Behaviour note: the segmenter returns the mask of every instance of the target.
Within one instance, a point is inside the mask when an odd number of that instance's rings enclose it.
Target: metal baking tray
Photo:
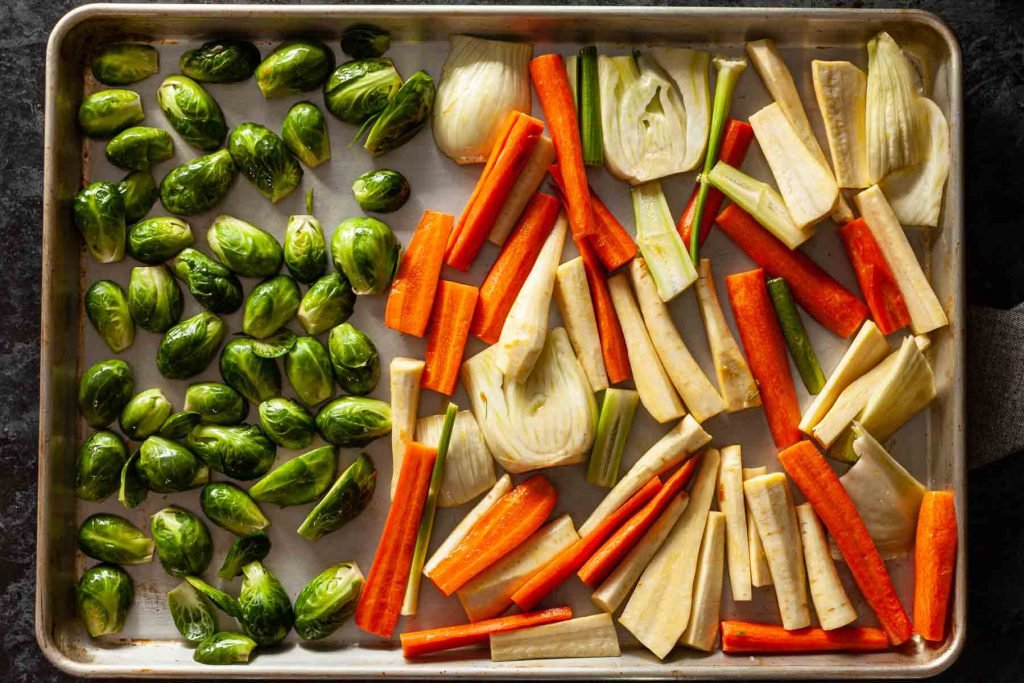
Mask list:
[[[42,652],[60,669],[77,676],[130,677],[458,677],[788,678],[921,677],[935,674],[953,663],[964,644],[966,624],[963,314],[962,119],[960,49],[950,30],[933,15],[915,11],[854,10],[508,7],[401,7],[163,6],[88,5],[68,13],[52,31],[47,48],[36,631]],[[126,284],[132,261],[101,267],[85,255],[71,218],[70,200],[85,180],[121,178],[103,157],[101,142],[83,140],[76,125],[77,105],[92,83],[86,65],[95,46],[125,39],[150,42],[161,48],[162,73],[139,84],[149,124],[167,128],[153,96],[162,78],[173,71],[182,51],[212,37],[247,37],[266,51],[274,42],[291,37],[321,38],[336,50],[344,26],[370,20],[394,33],[392,55],[404,75],[422,67],[437,78],[446,53],[448,35],[461,32],[534,41],[536,55],[553,50],[567,54],[581,43],[599,42],[602,51],[622,53],[652,43],[688,45],[738,55],[747,39],[773,37],[793,69],[813,123],[820,128],[807,65],[811,58],[846,59],[865,66],[865,43],[877,30],[887,30],[919,57],[921,69],[951,126],[953,156],[940,229],[911,237],[950,318],[950,326],[933,336],[932,356],[941,396],[891,441],[892,451],[923,483],[956,491],[961,532],[950,638],[940,646],[920,645],[878,654],[750,657],[676,651],[661,663],[622,631],[622,658],[491,663],[485,650],[414,663],[404,661],[396,642],[384,643],[348,626],[323,643],[303,643],[293,634],[279,648],[259,652],[249,665],[210,669],[192,662],[192,651],[177,637],[167,612],[164,593],[177,583],[155,564],[129,568],[136,582],[136,603],[123,633],[91,641],[75,617],[74,582],[88,562],[75,548],[76,524],[92,512],[120,510],[113,500],[100,505],[77,501],[73,492],[74,460],[84,429],[76,410],[76,379],[84,367],[109,354],[83,316],[84,285],[101,276]],[[428,131],[379,161],[346,144],[355,130],[332,119],[333,162],[306,173],[302,188],[316,188],[316,212],[327,230],[359,211],[348,189],[355,175],[377,165],[404,171],[414,185],[411,202],[387,219],[405,243],[425,207],[459,214],[479,173],[479,167],[458,167],[438,153]],[[313,545],[293,532],[307,509],[272,510],[274,550],[267,561],[292,595],[314,574],[332,562],[352,558],[368,571],[389,502],[380,492],[358,521]],[[302,190],[273,206],[240,178],[222,206],[190,220],[203,250],[205,229],[214,214],[234,214],[282,236],[288,214],[302,212]],[[716,444],[743,443],[745,464],[778,466],[761,410],[711,419],[706,425]],[[210,87],[231,125],[252,119],[277,129],[292,99],[265,102],[252,82]],[[382,327],[383,298],[361,298],[353,321],[376,340],[384,356],[423,354],[422,340],[404,339]],[[160,379],[152,362],[159,336],[139,330],[135,345],[122,355],[136,369],[138,389],[161,385],[179,407],[186,382]],[[572,512],[579,523],[603,493],[584,482],[579,467],[547,471],[562,494],[557,512]],[[403,621],[402,630],[464,622],[460,608],[425,582],[420,617]],[[687,343],[705,369],[712,368],[693,293],[685,293],[671,308]],[[857,286],[830,222],[805,248],[848,286]],[[722,236],[713,232],[704,251],[713,259],[720,292],[725,274],[751,268],[751,262]],[[757,589],[754,602],[735,606],[725,591],[723,616],[774,621],[778,617],[771,589]],[[590,173],[598,192],[628,227],[632,216],[625,187],[603,171]],[[732,115],[744,119],[770,100],[753,68],[742,79]],[[194,491],[170,496],[154,495],[126,516],[147,529],[149,515],[171,502],[198,510]],[[833,367],[847,345],[808,320],[809,333],[827,371]],[[665,430],[645,415],[638,421],[626,457],[628,466]],[[581,615],[595,611],[581,583],[568,581],[552,598],[552,605],[566,601]],[[667,180],[664,189],[677,216],[693,184],[693,173]],[[909,607],[912,597],[912,562],[906,559],[889,564],[903,602]],[[391,478],[387,439],[368,447],[385,483]],[[488,246],[471,273],[445,276],[479,283],[497,252]],[[153,170],[157,177],[195,153],[176,136],[176,157]],[[435,546],[465,510],[439,512]],[[755,144],[744,167],[763,179],[771,176]],[[843,567],[842,571],[864,625],[874,620]],[[441,411],[443,398],[426,391],[420,414]],[[228,533],[213,527],[218,563],[229,542]],[[387,399],[386,375],[374,395]],[[188,296],[185,316],[199,308]],[[228,317],[232,330],[239,329],[239,315]],[[216,364],[199,378],[217,376]],[[469,405],[461,389],[454,400]],[[802,406],[810,400],[799,386]],[[473,341],[467,355],[482,348]],[[355,452],[342,453],[343,465]]]

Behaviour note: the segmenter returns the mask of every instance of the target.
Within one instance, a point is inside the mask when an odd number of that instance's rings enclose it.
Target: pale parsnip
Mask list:
[[[871,185],[867,164],[866,101],[867,78],[864,72],[848,61],[832,61],[812,60],[811,65],[814,90],[826,133],[837,183],[842,188],[862,188]]]
[[[609,383],[605,367],[597,323],[582,257],[577,257],[560,265],[557,270],[554,297],[571,343],[595,393],[608,388]]]
[[[621,653],[615,626],[609,614],[603,613],[569,620],[490,635],[491,660],[495,662],[558,658],[576,658],[619,657]]]
[[[650,53],[656,61],[666,72],[679,90],[686,114],[686,146],[682,166],[688,169],[695,169],[703,158],[710,130],[711,104],[709,85],[709,68],[711,57],[710,53],[687,48],[673,47],[651,47]]]
[[[399,357],[394,357],[389,364],[392,426],[392,477],[390,485],[390,496],[393,497],[404,458],[406,444],[414,439],[416,431],[421,380],[426,365],[423,360]]]
[[[459,506],[473,499],[493,486],[496,480],[494,464],[481,431],[471,411],[460,411],[456,417],[445,462],[444,476],[438,498],[438,505],[443,508]],[[432,415],[417,420],[416,438],[419,442],[431,447],[438,447],[445,415]]]
[[[531,198],[541,185],[556,157],[553,142],[549,137],[542,135],[529,156],[525,165],[513,185],[488,235],[489,241],[501,247],[515,227],[520,216]]]
[[[732,445],[721,448],[721,468],[719,476],[718,498],[719,508],[726,516],[726,543],[731,592],[734,601],[748,601],[752,599],[750,564],[751,555],[748,540],[748,526],[745,497],[743,490],[743,473],[741,449],[740,445]]]
[[[755,523],[752,518],[752,514],[748,503],[745,502],[745,510],[747,522],[747,535],[750,552],[751,581],[754,587],[763,587],[772,585],[772,579],[760,536]],[[743,481],[766,474],[768,469],[764,466],[743,469]]]
[[[698,568],[693,591],[693,600],[689,622],[679,641],[683,645],[706,652],[712,651],[718,636],[723,584],[726,525],[725,513],[712,511],[708,515],[698,561]]]
[[[447,558],[466,536],[474,525],[496,504],[498,500],[512,489],[512,482],[509,474],[504,474],[491,489],[458,524],[425,564],[424,569],[425,574],[431,574],[443,560]]]
[[[922,132],[928,137],[924,145],[925,157],[921,163],[892,172],[878,183],[901,225],[929,227],[937,227],[940,215],[943,193],[951,162],[949,141],[950,137],[949,127],[941,109],[930,99],[920,97],[915,100],[914,106],[923,122]]]
[[[796,510],[811,596],[820,626],[825,630],[836,629],[854,622],[857,618],[857,613],[850,602],[840,579],[830,552],[823,526],[808,502],[797,506]]]

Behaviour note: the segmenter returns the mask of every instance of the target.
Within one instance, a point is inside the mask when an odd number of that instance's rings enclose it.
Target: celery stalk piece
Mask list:
[[[696,281],[697,275],[694,263],[687,258],[685,246],[677,230],[659,181],[652,181],[630,189],[636,224],[636,242],[653,276],[662,301],[670,301]]]
[[[723,162],[718,162],[707,176],[707,182],[725,195],[781,241],[790,249],[795,249],[812,235],[813,231],[800,228],[794,221],[782,196],[769,185],[742,172]]]
[[[407,443],[413,440],[416,428],[421,379],[426,366],[424,360],[396,357],[390,361],[390,386],[392,422],[392,447],[393,473],[389,494],[393,498],[402,464]]]
[[[760,535],[753,519],[749,503],[745,501],[745,510],[747,522],[747,536],[750,553],[750,568],[751,582],[754,587],[763,587],[772,585],[772,579]],[[763,466],[751,468],[742,468],[743,482],[767,474],[767,468]]]
[[[608,388],[605,392],[599,417],[597,435],[589,460],[586,478],[588,482],[604,488],[611,488],[617,483],[622,458],[632,425],[639,399],[639,395],[636,391],[628,389]]]
[[[537,626],[491,634],[490,639],[491,660],[496,662],[559,658],[619,657],[621,653],[616,629],[610,615],[603,613]]]
[[[596,46],[591,45],[581,48],[576,62],[577,84],[575,89],[583,160],[586,166],[601,166],[604,162],[602,132],[601,108]]]
[[[950,169],[949,126],[940,108],[930,99],[920,97],[915,100],[915,108],[922,119],[928,142],[925,146],[925,160],[919,164],[892,172],[880,181],[879,185],[901,224],[913,226],[936,227],[939,220],[944,187]]]
[[[694,582],[691,613],[689,622],[679,641],[683,645],[706,652],[713,651],[718,634],[723,584],[726,522],[724,513],[715,511],[709,512],[699,553],[697,574]]]
[[[809,393],[814,395],[820,392],[824,385],[825,379],[818,360],[785,280],[781,278],[770,278],[766,283],[782,329],[788,350],[796,365],[804,385]]]
[[[887,33],[881,32],[867,43],[868,63],[866,113],[868,172],[870,182],[877,182],[893,171],[920,163],[924,156],[921,131],[922,124],[914,106],[914,101],[918,96],[913,67],[895,40]]]
[[[850,602],[837,572],[828,544],[823,526],[809,503],[803,503],[796,508],[811,597],[821,628],[825,630],[830,630],[850,624],[857,619],[857,613]]]
[[[817,102],[826,133],[837,183],[842,188],[862,188],[870,185],[867,166],[866,105],[867,78],[865,73],[848,61],[831,61],[813,60],[811,64],[813,83]]]
[[[743,491],[743,473],[741,448],[738,444],[721,448],[721,467],[719,475],[718,502],[719,508],[726,516],[726,543],[731,592],[734,601],[748,601],[752,599],[750,568],[751,555],[748,536],[748,525],[753,523],[747,519],[745,499]]]
[[[567,55],[564,60],[567,78],[574,103],[578,103],[579,92],[578,85],[579,66],[578,65],[579,59],[577,55]]]

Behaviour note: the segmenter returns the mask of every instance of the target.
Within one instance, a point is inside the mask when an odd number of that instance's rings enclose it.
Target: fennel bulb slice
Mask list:
[[[686,138],[685,153],[682,164],[685,169],[694,169],[702,161],[710,132],[711,104],[709,80],[710,53],[687,48],[671,47],[653,47],[650,52],[656,62],[664,69],[679,90],[686,115]]]
[[[837,183],[844,188],[862,188],[871,185],[867,159],[866,107],[867,79],[865,73],[848,61],[831,61],[813,60],[811,64],[814,90],[826,133]]]
[[[888,200],[901,225],[934,227],[938,225],[944,188],[950,167],[949,126],[940,108],[931,99],[920,97],[915,100],[914,105],[923,124],[922,131],[927,138],[923,145],[926,159],[920,164],[894,171],[880,181],[879,186]]]
[[[439,507],[457,507],[473,499],[493,486],[496,481],[493,461],[477,422],[470,411],[460,411],[456,416],[450,440],[438,502]],[[422,444],[436,448],[440,439],[445,415],[433,415],[418,419],[415,438]]]
[[[676,227],[659,181],[653,181],[631,188],[631,196],[635,219],[637,245],[646,262],[657,287],[658,294],[663,302],[670,301],[696,281],[697,273]]]
[[[868,66],[866,108],[867,154],[869,182],[876,183],[893,171],[919,163],[924,157],[919,129],[922,124],[913,102],[918,96],[913,67],[895,40],[887,32],[881,32],[868,43]]]

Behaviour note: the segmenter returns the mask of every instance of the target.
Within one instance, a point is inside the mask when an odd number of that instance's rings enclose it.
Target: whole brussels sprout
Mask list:
[[[242,220],[226,215],[222,215],[215,218],[207,233],[207,239],[211,248],[221,263],[237,274],[244,277],[269,277],[275,275],[280,269],[283,258],[283,251],[281,246],[273,236],[259,228]]]
[[[189,385],[186,389],[184,403],[184,410],[197,412],[201,417],[202,422],[211,424],[228,425],[238,424],[244,420],[248,413],[248,405],[242,395],[228,385],[214,382],[204,382]]]
[[[134,589],[131,577],[121,568],[112,564],[99,564],[85,571],[76,586],[77,604],[79,616],[90,636],[95,637],[119,632],[123,627],[132,604],[134,595]]]
[[[170,415],[161,426],[158,432],[160,437],[174,441],[183,441],[193,429],[201,423],[202,416],[198,412],[188,411],[179,411]]]
[[[304,448],[310,444],[315,436],[316,428],[314,420],[307,410],[291,399],[276,397],[263,402],[258,407],[261,426],[265,435],[277,444],[287,449],[296,450]]]
[[[81,499],[93,502],[101,502],[117,491],[122,470],[128,458],[128,452],[121,438],[111,431],[102,430],[93,433],[81,446],[76,463],[76,495]]]
[[[172,269],[175,275],[184,282],[191,295],[202,305],[214,313],[229,314],[238,310],[241,306],[243,297],[242,286],[238,279],[228,268],[195,249],[186,246],[178,255],[172,264]]]
[[[126,509],[131,509],[142,503],[148,496],[147,482],[143,478],[139,469],[140,451],[136,449],[127,459],[121,471],[118,490],[118,502]]]
[[[207,518],[215,524],[238,536],[246,536],[269,527],[271,523],[263,513],[255,501],[242,489],[232,484],[224,482],[208,483],[201,492],[200,501],[201,507]]]
[[[261,561],[267,557],[271,549],[271,542],[265,533],[258,532],[236,539],[230,548],[217,574],[220,578],[228,580],[240,575],[243,567],[251,562]]]
[[[95,428],[104,428],[119,416],[122,409],[132,397],[134,390],[134,376],[129,364],[117,358],[96,362],[86,370],[79,383],[78,402],[80,411],[88,424]]]
[[[391,409],[388,403],[370,398],[350,396],[335,399],[323,407],[316,416],[316,424],[319,432],[328,442],[341,447],[362,447],[380,437],[390,433],[391,427]]]
[[[354,125],[362,125],[384,110],[388,102],[399,91],[403,81],[390,58],[376,58],[351,61],[343,64],[333,71],[324,86],[323,91],[325,105],[330,113],[342,121]]]
[[[128,85],[145,79],[159,72],[159,53],[153,46],[133,43],[121,43],[105,46],[93,60],[91,66],[92,74],[97,80],[106,85]]]
[[[191,227],[187,222],[175,217],[156,217],[136,223],[128,230],[127,241],[128,254],[141,262],[152,265],[163,263],[194,243],[194,237]]]
[[[212,634],[200,642],[195,649],[193,657],[195,662],[208,665],[223,665],[244,664],[248,663],[253,650],[257,645],[256,641],[240,633],[223,631]]]
[[[174,154],[173,140],[167,131],[155,127],[133,126],[123,131],[107,142],[105,149],[106,158],[114,165],[127,170],[146,171],[154,164],[170,159]]]
[[[246,633],[260,645],[268,646],[276,644],[285,638],[293,626],[294,616],[289,597],[281,584],[275,576],[259,562],[253,562],[243,566],[243,581],[238,601],[241,613],[240,620]]]
[[[225,148],[209,154],[200,156],[187,163],[172,169],[160,182],[160,194],[161,202],[167,211],[180,215],[191,215],[204,212],[212,208],[226,196],[235,177],[237,170],[229,152]]]
[[[239,617],[240,611],[237,599],[225,592],[213,586],[196,576],[189,575],[184,577],[186,582],[222,611],[230,616],[237,618]]]
[[[200,518],[194,514],[176,506],[170,506],[155,513],[151,519],[151,533],[154,539],[157,557],[165,570],[173,576],[181,577],[201,574],[208,566],[212,558],[213,544],[209,531]]]
[[[275,333],[290,321],[297,313],[301,296],[300,289],[293,279],[284,275],[279,275],[263,281],[250,291],[244,307],[243,332],[258,339],[265,338]]]
[[[126,214],[124,200],[116,184],[101,181],[92,183],[75,195],[72,204],[75,223],[91,255],[100,263],[111,263],[124,259],[126,232]]]
[[[309,284],[325,273],[327,265],[327,248],[321,225],[315,217],[307,214],[290,216],[285,235],[283,253],[284,261],[289,271],[295,279],[304,284]]]
[[[157,91],[157,102],[171,126],[180,134],[185,141],[202,151],[210,152],[219,148],[223,143],[227,134],[227,126],[221,108],[211,94],[197,82],[186,76],[172,75],[165,79]]]
[[[289,381],[301,400],[308,406],[314,406],[330,398],[334,391],[334,377],[328,353],[320,341],[314,337],[298,337],[292,348],[285,357],[284,368]]]
[[[310,168],[314,168],[331,159],[331,155],[329,133],[325,119],[320,109],[310,102],[299,102],[291,107],[282,123],[282,138],[292,154]]]
[[[372,462],[365,453],[361,453],[355,461],[346,469],[316,506],[310,512],[299,528],[298,533],[309,540],[316,541],[321,537],[340,528],[360,514],[369,504],[375,490],[377,472]]]
[[[229,342],[221,353],[220,362],[220,371],[224,381],[252,403],[257,404],[281,394],[281,376],[276,364],[272,359],[262,358],[253,352],[254,339],[236,338]]]
[[[329,273],[319,279],[310,287],[302,298],[298,308],[297,317],[304,330],[311,335],[318,335],[346,321],[353,313],[355,302],[355,294],[347,278],[340,273]]]
[[[158,432],[160,428],[173,410],[170,402],[159,388],[154,388],[138,393],[125,406],[121,412],[119,421],[121,430],[130,440],[142,440]]]
[[[178,284],[166,266],[157,265],[133,268],[130,275],[128,293],[128,305],[131,316],[138,326],[150,332],[160,333],[165,332],[180,320],[183,310],[183,300]]]
[[[125,129],[142,121],[145,116],[141,100],[137,92],[121,89],[108,89],[93,93],[85,97],[78,111],[79,126],[88,137],[104,138],[112,136]]]
[[[227,331],[227,326],[219,317],[207,311],[204,311],[168,329],[162,339],[158,348],[156,360],[158,369],[165,378],[172,379],[181,379],[191,377],[204,371],[215,355]]]
[[[322,446],[287,461],[264,476],[250,488],[249,495],[257,501],[276,504],[282,507],[298,505],[313,502],[329,487],[336,475],[336,452],[334,446]]]
[[[159,436],[149,436],[140,447],[136,470],[140,478],[149,490],[159,493],[170,493],[182,491],[207,483],[209,479],[209,471],[205,464],[187,447]]]
[[[380,360],[378,351],[370,338],[348,322],[331,329],[328,346],[334,374],[343,391],[355,395],[366,395],[376,387],[380,376]]]
[[[251,480],[261,477],[269,471],[275,458],[276,447],[263,433],[259,428],[253,425],[222,426],[218,425],[199,425],[189,436],[186,441],[187,446],[199,456],[209,467],[230,477],[241,480]]]
[[[360,207],[364,211],[383,213],[395,212],[404,205],[410,196],[411,188],[406,178],[399,172],[386,169],[376,169],[364,173],[358,177],[352,186],[353,193]]]
[[[401,252],[401,245],[388,225],[374,218],[357,217],[348,219],[337,226],[332,236],[331,245],[332,258],[336,269],[345,275],[357,295],[381,294],[387,291],[397,270]]]
[[[294,609],[295,613],[295,629],[299,636],[306,640],[318,640],[329,636],[344,624],[354,613],[357,602],[366,580],[355,562],[340,562],[325,569],[304,586],[296,598]]]
[[[249,41],[224,39],[205,43],[198,48],[185,52],[179,60],[179,69],[182,74],[198,82],[223,83],[232,83],[246,80],[251,77],[261,59],[259,49]]]
[[[435,94],[434,82],[430,75],[423,71],[418,71],[411,76],[389,102],[387,106],[373,124],[367,136],[364,148],[374,156],[380,156],[399,147],[407,142],[420,132],[430,118]]]
[[[159,190],[153,177],[149,171],[135,171],[126,175],[117,185],[118,190],[122,197],[125,207],[125,216],[126,222],[130,223],[140,220],[148,213],[159,197]]]
[[[358,24],[350,27],[345,30],[341,38],[341,48],[344,53],[356,59],[379,57],[385,53],[390,48],[390,34],[381,28],[368,24]]]
[[[185,581],[167,593],[168,608],[175,626],[182,637],[191,642],[199,642],[214,634],[217,629],[216,620],[212,606],[206,598]]]
[[[155,543],[128,520],[116,515],[99,513],[88,517],[79,528],[77,540],[79,549],[88,556],[104,562],[132,565],[151,562]]]
[[[268,128],[259,124],[249,122],[241,124],[232,130],[228,140],[227,147],[236,165],[264,197],[275,203],[293,191],[301,182],[303,175],[302,167],[279,136]]]
[[[287,328],[282,328],[272,334],[262,339],[252,339],[252,351],[258,356],[262,358],[272,359],[281,357],[287,354],[291,349],[297,336]]]
[[[312,90],[320,86],[328,76],[335,65],[334,53],[327,47],[318,41],[285,41],[256,67],[256,82],[265,98],[274,98]]]
[[[115,353],[119,353],[132,346],[135,336],[135,326],[130,314],[127,296],[122,288],[115,282],[108,280],[100,280],[91,285],[85,294],[85,308],[88,319],[110,350]]]

